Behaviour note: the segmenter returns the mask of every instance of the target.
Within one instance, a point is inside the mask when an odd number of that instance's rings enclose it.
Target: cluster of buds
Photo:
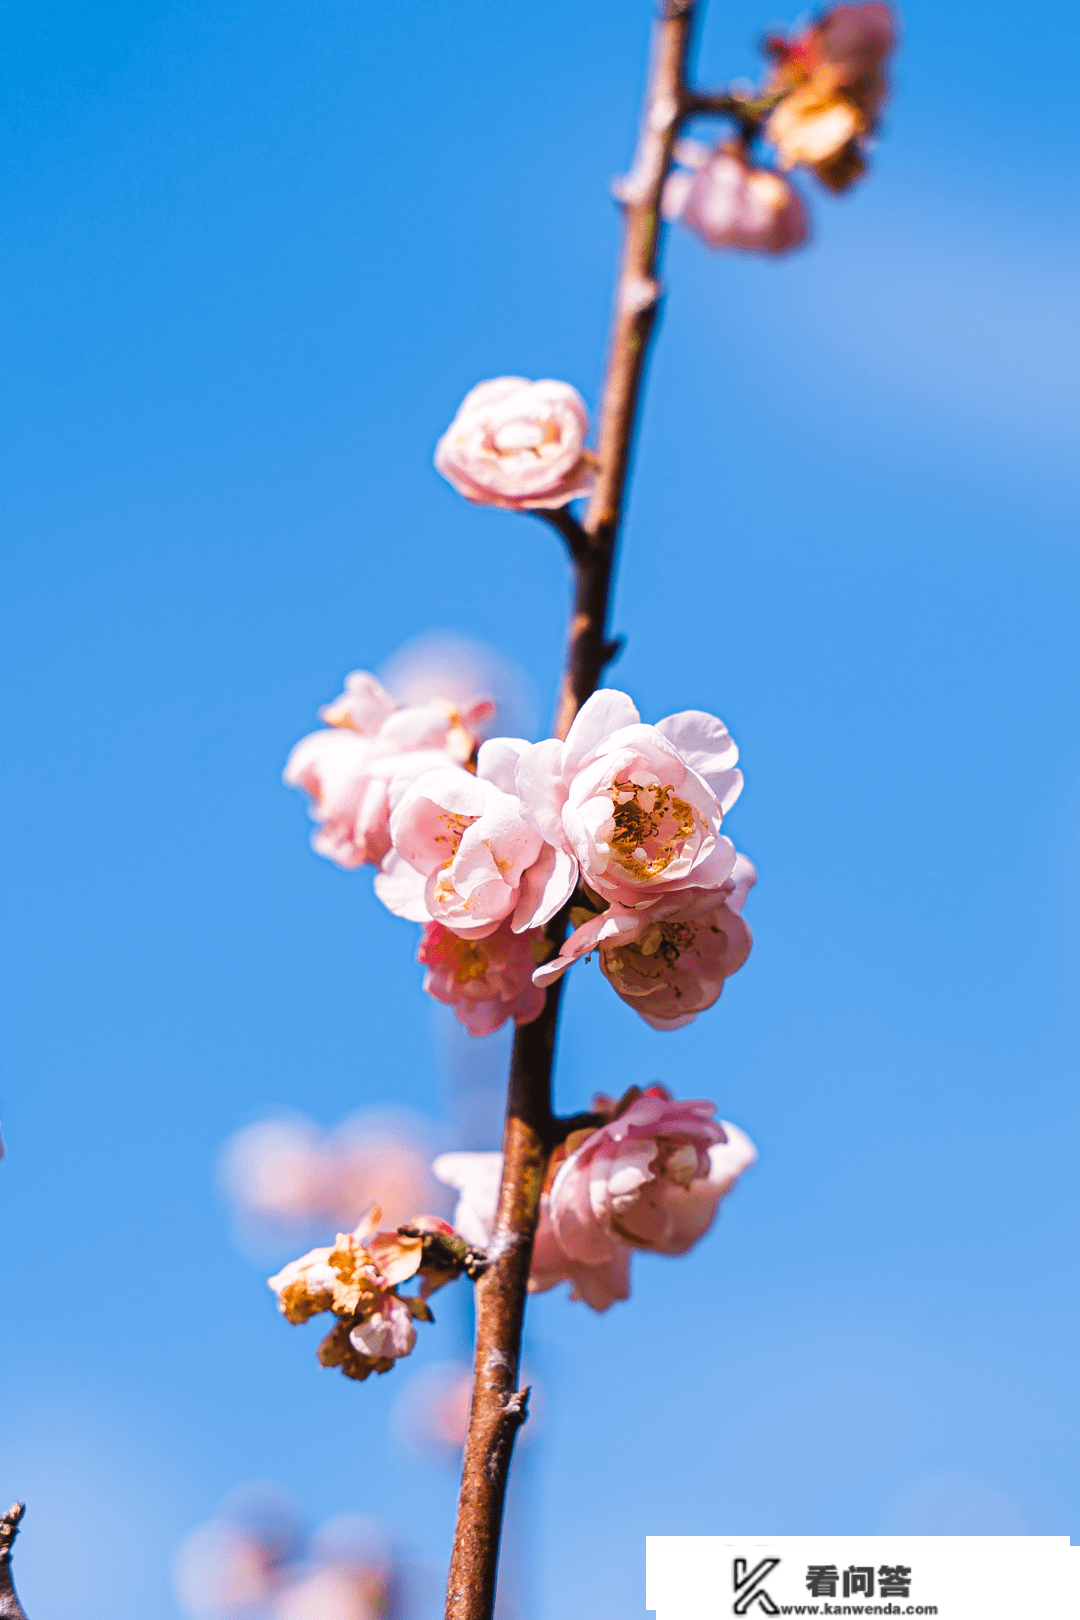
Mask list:
[[[666,218],[679,220],[712,247],[782,254],[805,243],[809,233],[806,207],[786,173],[802,167],[831,192],[844,192],[866,172],[866,145],[876,128],[887,92],[886,63],[895,43],[895,26],[890,6],[876,2],[831,8],[809,27],[790,37],[770,36],[765,45],[774,65],[759,94],[718,98],[715,110],[726,112],[737,121],[738,135],[711,149],[695,141],[680,141],[675,151],[679,165],[666,182],[663,205]],[[754,157],[755,145],[761,138],[775,150],[775,167]]]
[[[376,1204],[366,1213],[352,1234],[338,1234],[334,1246],[317,1248],[287,1265],[267,1283],[277,1296],[279,1308],[289,1321],[299,1324],[322,1312],[332,1312],[339,1320],[317,1349],[323,1366],[338,1366],[346,1376],[362,1382],[373,1372],[386,1373],[416,1345],[416,1321],[432,1322],[434,1318],[427,1300],[432,1293],[461,1274],[477,1275],[483,1262],[449,1224],[433,1216],[420,1216],[393,1231],[377,1231],[381,1212]],[[420,1286],[415,1294],[401,1295],[400,1287],[416,1277]]]
[[[545,986],[581,957],[596,951],[607,980],[654,1028],[677,1028],[717,1001],[724,981],[745,962],[751,939],[740,910],[756,874],[720,829],[742,786],[735,744],[719,719],[697,710],[645,725],[628,695],[603,689],[583,705],[564,742],[493,738],[476,745],[467,723],[491,709],[482,699],[464,716],[448,709],[398,709],[370,674],[353,674],[343,697],[322,712],[334,725],[296,745],[285,778],[308,790],[319,825],[314,847],[345,865],[376,864],[375,891],[391,912],[424,925],[418,959],[428,969],[424,987],[477,1035],[489,1033],[511,1017],[521,1025],[540,1014]],[[556,955],[547,925],[572,902],[573,932]]]
[[[715,1106],[706,1100],[675,1101],[660,1085],[643,1090],[633,1087],[618,1101],[600,1096],[593,1102],[599,1124],[572,1133],[551,1158],[545,1179],[529,1283],[530,1292],[541,1292],[568,1281],[572,1297],[600,1311],[629,1296],[629,1263],[634,1250],[679,1256],[689,1250],[711,1226],[719,1202],[757,1157],[750,1139],[733,1124],[714,1120]],[[442,1155],[433,1164],[437,1176],[460,1193],[453,1223],[464,1241],[480,1249],[491,1240],[502,1172],[502,1154],[457,1152]]]

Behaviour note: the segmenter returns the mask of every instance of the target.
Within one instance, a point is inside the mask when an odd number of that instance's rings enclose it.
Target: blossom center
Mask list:
[[[559,433],[557,424],[550,420],[541,422],[518,419],[501,425],[490,435],[490,445],[496,454],[514,454],[530,450],[540,454],[545,446],[559,443]]]
[[[434,843],[446,846],[448,851],[444,863],[444,868],[451,865],[456,855],[464,833],[479,817],[467,816],[447,811],[440,811],[437,819],[447,830],[435,833]]]
[[[694,832],[694,813],[691,806],[653,775],[642,771],[616,778],[609,790],[612,798],[614,830],[609,841],[619,863],[632,876],[643,881],[659,876],[681,852],[684,845]]]
[[[450,953],[452,957],[455,983],[461,984],[485,978],[489,964],[489,954],[482,943],[451,936]]]

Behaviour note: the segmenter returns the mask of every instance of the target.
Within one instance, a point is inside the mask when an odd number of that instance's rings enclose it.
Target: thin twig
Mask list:
[[[555,509],[537,509],[531,514],[546,522],[557,530],[564,539],[572,560],[576,563],[580,561],[588,546],[588,537],[567,506]]]
[[[551,1151],[568,1133],[551,1112],[551,1078],[562,981],[548,988],[544,1009],[535,1021],[519,1028],[515,1036],[503,1146],[504,1168],[488,1268],[476,1285],[477,1336],[472,1402],[447,1595],[446,1620],[490,1620],[494,1604],[499,1540],[507,1478],[516,1430],[525,1419],[527,1392],[517,1388],[527,1283],[545,1173]],[[579,708],[596,689],[605,666],[620,648],[607,637],[607,625],[615,556],[647,350],[659,304],[660,199],[679,129],[689,107],[686,73],[696,0],[663,0],[654,27],[652,61],[635,161],[620,193],[625,209],[624,243],[615,292],[607,367],[599,414],[597,484],[582,525],[567,514],[542,514],[562,532],[574,558],[575,596],[555,734],[564,738]],[[565,913],[549,931],[558,946],[566,926]]]
[[[564,680],[555,729],[558,736],[565,736],[578,709],[597,686],[607,659],[607,619],[617,539],[622,513],[647,352],[662,294],[658,276],[662,224],[660,206],[663,184],[671,166],[674,146],[687,111],[686,71],[696,0],[666,0],[654,26],[652,63],[634,164],[618,191],[625,210],[624,242],[614,298],[608,359],[599,412],[597,482],[582,525],[590,543],[578,568]]]
[[[23,1503],[16,1503],[0,1517],[0,1620],[28,1620],[16,1594],[11,1575],[11,1551],[25,1510]]]

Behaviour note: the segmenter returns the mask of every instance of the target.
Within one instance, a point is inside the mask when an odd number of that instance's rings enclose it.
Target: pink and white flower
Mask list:
[[[643,1094],[631,1092],[621,1105],[608,1103],[615,1116],[599,1129],[578,1132],[556,1153],[542,1199],[529,1282],[530,1292],[543,1292],[566,1280],[572,1296],[600,1312],[629,1295],[629,1260],[634,1248],[669,1254],[684,1254],[710,1228],[719,1202],[757,1156],[752,1143],[735,1125],[714,1121],[715,1105],[704,1101],[674,1102],[661,1087],[653,1087]],[[494,1229],[502,1167],[500,1153],[452,1153],[439,1156],[432,1167],[437,1177],[460,1192],[453,1224],[462,1237],[477,1249],[489,1245]]]
[[[518,510],[555,509],[591,492],[595,479],[595,457],[584,447],[589,425],[587,409],[578,391],[564,382],[507,376],[483,382],[467,393],[451,426],[440,440],[435,453],[435,467],[461,494],[473,503]]]
[[[682,890],[663,897],[648,908],[636,909],[614,904],[606,911],[582,922],[564,943],[558,956],[535,970],[534,984],[545,987],[581,958],[598,951],[602,971],[619,994],[655,1029],[680,1028],[716,1002],[726,980],[746,962],[753,939],[740,911],[756,878],[755,868],[745,857],[737,854],[732,876],[717,890]]]
[[[400,915],[439,922],[461,936],[480,939],[494,933],[506,918],[517,933],[547,922],[571,894],[577,871],[571,855],[549,846],[525,816],[514,788],[516,762],[530,745],[518,739],[493,739],[480,746],[475,775],[459,768],[433,770],[420,777],[403,794],[390,815],[390,836],[394,852],[376,882],[376,890],[388,908]]]
[[[578,865],[582,879],[602,898],[630,909],[651,904],[662,896],[692,888],[719,889],[731,875],[737,858],[732,843],[719,832],[724,815],[741,792],[742,776],[735,766],[739,751],[721,721],[700,711],[686,711],[651,725],[641,723],[637,709],[625,693],[601,689],[582,706],[564,742],[553,739],[524,748],[517,766],[516,781],[524,814],[548,844]]]
[[[561,1249],[577,1263],[593,1265],[611,1262],[619,1243],[669,1254],[683,1254],[709,1228],[718,1202],[756,1157],[756,1150],[741,1130],[714,1121],[715,1105],[704,1100],[674,1101],[661,1087],[651,1087],[604,1125],[577,1143],[557,1171],[549,1193],[549,1218],[553,1234]]]
[[[710,152],[694,142],[681,142],[676,154],[689,168],[673,172],[664,188],[664,212],[668,218],[676,218],[713,248],[731,248],[779,255],[803,244],[808,238],[808,222],[803,202],[789,181],[771,169],[752,164],[739,141],[730,141]]]
[[[291,752],[283,777],[288,785],[301,787],[313,800],[311,815],[320,824],[311,838],[316,851],[346,868],[382,861],[390,849],[389,818],[392,783],[405,783],[433,768],[469,759],[475,745],[472,728],[490,716],[493,707],[487,698],[476,700],[462,712],[450,704],[433,703],[418,707],[397,708],[393,697],[367,671],[349,674],[343,694],[320,712],[331,728],[304,737]]]
[[[516,935],[505,921],[495,932],[481,939],[460,937],[438,922],[425,926],[416,959],[427,968],[423,989],[437,1000],[452,1007],[458,1020],[476,1037],[493,1033],[511,1017],[518,1026],[533,1021],[544,1007],[544,990],[531,980],[536,961],[533,948],[543,939],[538,929]]]

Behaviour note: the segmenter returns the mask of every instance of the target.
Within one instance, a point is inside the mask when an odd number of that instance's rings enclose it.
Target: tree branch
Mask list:
[[[606,663],[617,654],[620,644],[608,640],[607,625],[616,550],[646,357],[660,298],[661,193],[676,139],[689,105],[686,77],[696,0],[663,0],[654,25],[652,58],[635,161],[619,193],[625,209],[624,241],[614,297],[608,358],[599,414],[597,484],[582,525],[565,512],[542,514],[564,535],[574,560],[575,594],[555,735],[565,737],[579,708],[596,689]],[[472,1402],[447,1595],[446,1620],[490,1620],[493,1611],[504,1496],[515,1435],[526,1415],[527,1392],[517,1388],[526,1289],[545,1173],[552,1149],[568,1132],[552,1115],[550,1087],[562,980],[549,987],[541,1016],[516,1031],[503,1142],[504,1169],[488,1268],[476,1285],[477,1332]],[[565,913],[549,931],[559,945],[567,926]]]
[[[16,1594],[11,1575],[11,1552],[25,1509],[23,1503],[16,1503],[0,1517],[0,1620],[28,1620]]]

